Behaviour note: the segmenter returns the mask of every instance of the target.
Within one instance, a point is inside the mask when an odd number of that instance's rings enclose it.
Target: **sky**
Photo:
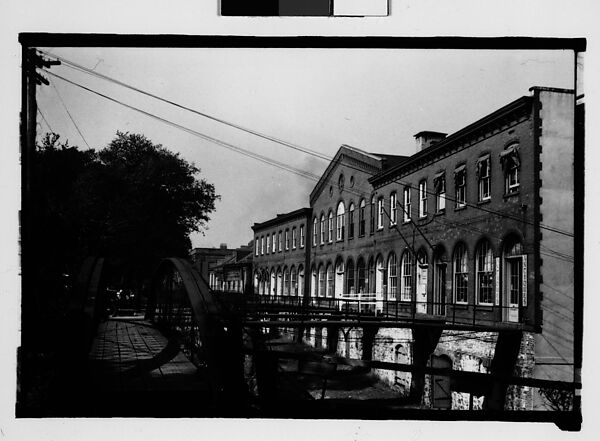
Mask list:
[[[244,127],[332,157],[343,143],[371,152],[405,155],[415,154],[414,134],[424,129],[450,134],[520,97],[528,94],[531,86],[573,88],[573,53],[569,51],[484,50],[208,48],[185,49],[97,48],[41,48],[41,49],[182,105]],[[310,204],[308,198],[315,181],[258,161],[136,112],[48,75],[51,85],[38,87],[38,106],[44,118],[38,118],[38,134],[51,130],[60,134],[62,140],[83,148],[103,148],[114,138],[117,131],[143,134],[152,141],[178,153],[201,169],[200,177],[212,183],[221,197],[205,229],[191,236],[193,247],[217,247],[222,243],[235,248],[252,240],[251,225]],[[326,169],[327,161],[213,121],[61,64],[51,68],[52,72],[126,103],[196,131],[300,169],[319,175]]]

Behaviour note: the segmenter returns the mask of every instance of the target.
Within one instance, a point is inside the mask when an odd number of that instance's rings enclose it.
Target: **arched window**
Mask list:
[[[367,293],[367,276],[364,258],[360,257],[357,261],[357,288],[359,293],[362,294]]]
[[[284,272],[283,289],[283,295],[287,295],[286,296],[290,294],[290,272],[287,266],[284,268]]]
[[[323,244],[325,243],[326,231],[325,219],[325,215],[323,214],[321,214],[320,229],[320,234],[321,232],[320,239],[320,243]]]
[[[352,259],[347,260],[346,271],[346,285],[347,289],[346,290],[348,294],[355,294],[356,292],[355,285],[354,264]]]
[[[413,285],[414,257],[414,255],[407,250],[403,254],[401,263],[402,269],[401,292],[401,301],[412,301]]]
[[[277,272],[277,296],[281,296],[283,293],[283,274],[281,269],[279,268]]]
[[[467,257],[465,248],[463,244],[458,244],[454,251],[453,266],[454,296],[456,303],[467,303],[468,299],[467,293],[468,279]]]
[[[328,233],[327,240],[330,244],[333,240],[333,213],[330,209],[328,216]]]
[[[271,236],[272,237],[271,242],[272,240],[272,253],[275,254],[276,252],[276,244],[277,246],[276,239],[276,232],[273,232]]]
[[[476,286],[478,303],[490,305],[494,303],[493,294],[493,278],[494,266],[492,250],[488,241],[482,241],[478,246],[476,252]]]
[[[285,249],[286,251],[290,249],[290,244],[289,229],[285,229]]]
[[[313,230],[312,234],[313,238],[313,246],[317,246],[318,238],[318,222],[317,217],[314,217],[313,222]]]
[[[282,233],[281,229],[278,233],[278,252],[281,252],[282,250]]]
[[[353,240],[354,236],[355,225],[354,212],[355,208],[353,203],[350,203],[348,215],[348,238]]]
[[[330,263],[327,264],[326,275],[327,279],[326,294],[327,297],[333,297],[334,293],[334,276],[333,265]]]
[[[260,288],[264,285],[261,284],[263,284],[262,277],[261,279],[260,274],[258,270],[254,272],[254,284],[253,282],[254,292],[255,294],[259,294],[261,292]]]
[[[388,258],[388,285],[388,300],[396,300],[397,298],[398,287],[397,260],[396,256],[394,252],[391,252]]]
[[[293,227],[292,230],[292,249],[296,249],[297,247],[297,231],[296,227]]]
[[[268,233],[266,236],[266,254],[268,255],[270,252],[271,245],[270,244],[270,236]]]
[[[297,276],[297,272],[295,266],[292,266],[290,270],[291,288],[290,295],[297,296],[298,294]]]
[[[373,234],[375,230],[376,209],[376,199],[374,194],[371,198],[371,204],[370,202],[371,207],[370,216],[370,233]]]
[[[516,322],[520,320],[519,306],[527,307],[527,257],[523,250],[521,243],[515,238],[510,238],[506,243],[504,247],[504,295],[506,308],[504,308],[505,315],[504,319],[508,321],[512,321]]]
[[[345,232],[345,207],[343,201],[340,201],[337,208],[336,219],[336,241],[340,241],[344,240]]]
[[[376,270],[375,285],[377,297],[381,299],[385,299],[387,295],[387,267],[384,263],[383,256],[379,255],[376,261]]]
[[[411,201],[410,186],[408,186],[404,188],[403,193],[403,221],[406,222],[410,221],[411,217]]]
[[[378,215],[377,220],[377,229],[381,229],[383,228],[384,220],[384,198],[380,197],[377,202]]]
[[[326,285],[326,281],[325,276],[326,278],[325,268],[323,264],[322,263],[319,267],[319,282],[318,293],[319,297],[324,297],[325,295]]]
[[[271,272],[271,277],[270,290],[269,295],[273,295],[273,296],[277,294],[277,278],[275,269],[272,269]]]
[[[366,210],[366,203],[364,199],[363,198],[360,202],[359,209],[359,229],[358,233],[359,237],[361,237],[365,235]]]
[[[417,253],[416,270],[416,311],[419,313],[427,313],[428,269],[428,260],[427,255],[422,249]]]
[[[296,295],[302,296],[304,295],[305,283],[305,279],[304,268],[302,265],[298,265],[298,280],[297,284]]]
[[[345,270],[343,261],[341,257],[338,257],[336,261],[335,268],[334,296],[337,298],[344,296],[344,274]]]
[[[318,279],[317,270],[315,266],[313,264],[311,271],[311,297],[316,297],[318,292]]]

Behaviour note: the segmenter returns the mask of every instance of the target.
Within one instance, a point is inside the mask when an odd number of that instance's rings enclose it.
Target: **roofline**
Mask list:
[[[333,169],[338,163],[340,158],[343,154],[343,150],[348,150],[380,163],[378,168],[380,171],[384,158],[352,146],[346,144],[342,144],[328,165],[311,192],[309,196],[309,200],[311,205],[313,204],[316,197],[320,190],[328,179]],[[369,163],[364,161],[366,165]]]
[[[372,177],[368,180],[375,188],[379,182],[380,184],[391,176],[399,174],[402,170],[409,167],[424,157],[437,155],[459,141],[496,120],[503,118],[519,109],[526,107],[532,102],[533,96],[522,96],[497,110],[472,123],[452,134],[448,136],[443,140],[426,149],[420,151],[412,155],[405,161],[391,168],[381,172]]]
[[[308,207],[304,207],[287,213],[279,214],[275,217],[263,222],[259,223],[254,223],[251,228],[254,231],[283,223],[298,217],[305,217],[309,218],[312,212],[312,208]]]

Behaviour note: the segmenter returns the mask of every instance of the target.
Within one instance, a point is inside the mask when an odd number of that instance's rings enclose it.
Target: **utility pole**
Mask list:
[[[32,246],[34,239],[32,232],[34,225],[32,217],[34,206],[35,182],[32,174],[36,147],[36,120],[37,112],[36,89],[37,85],[49,84],[48,80],[38,73],[37,68],[49,68],[54,65],[58,65],[61,61],[46,60],[39,55],[36,49],[23,44],[22,49],[22,103],[20,135],[22,202],[20,214],[21,277],[22,285],[22,341],[27,340],[27,330],[35,332],[35,323],[31,323],[35,318],[32,314],[35,310],[39,291],[36,282],[37,278],[32,270],[35,263],[35,257],[32,252]]]

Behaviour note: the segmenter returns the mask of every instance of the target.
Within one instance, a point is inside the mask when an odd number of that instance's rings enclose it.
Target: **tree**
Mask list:
[[[115,139],[104,149],[83,151],[60,142],[58,134],[46,134],[36,151],[32,181],[34,235],[27,251],[39,258],[35,266],[36,273],[43,276],[40,281],[43,303],[37,309],[45,312],[57,307],[63,283],[62,274],[74,276],[82,260],[89,255],[102,256],[109,259],[116,279],[132,288],[138,287],[152,272],[159,259],[170,256],[187,257],[191,244],[188,234],[204,229],[219,197],[215,192],[214,186],[199,178],[200,171],[196,166],[160,145],[155,145],[143,135],[117,132]],[[53,296],[48,294],[48,287],[52,287]]]
[[[187,256],[191,247],[190,233],[203,230],[219,196],[215,194],[214,186],[199,178],[200,169],[160,145],[155,145],[143,135],[117,132],[116,138],[104,149],[97,152],[97,161],[80,178],[75,191],[81,216],[85,219],[82,238],[88,253],[108,257],[125,271],[120,274],[126,282],[137,285],[151,273],[160,258],[171,256]]]

